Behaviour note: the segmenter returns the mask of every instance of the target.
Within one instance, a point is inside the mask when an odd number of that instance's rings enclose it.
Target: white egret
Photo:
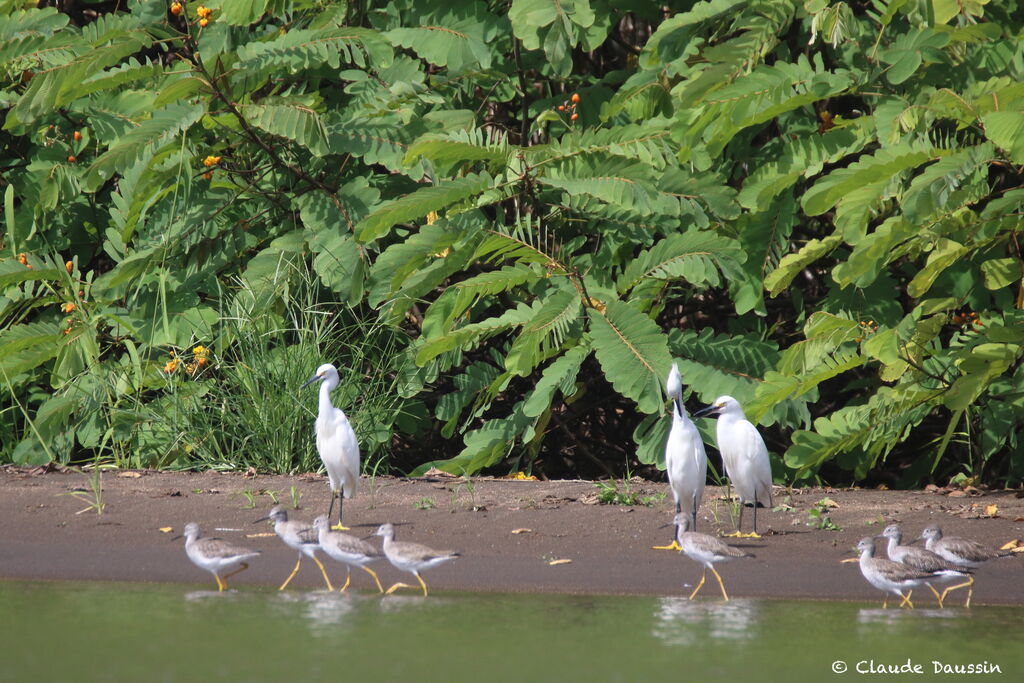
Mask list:
[[[747,419],[739,402],[730,396],[719,396],[713,404],[697,412],[694,416],[711,415],[719,416],[716,431],[718,448],[722,457],[725,471],[736,490],[741,502],[736,535],[741,535],[740,530],[742,523],[743,505],[750,503],[754,509],[753,536],[757,536],[757,509],[759,505],[772,506],[772,473],[766,445],[756,427]]]
[[[228,589],[227,579],[248,568],[247,561],[258,556],[261,551],[254,551],[231,544],[219,538],[202,538],[199,526],[195,523],[187,523],[182,534],[186,540],[185,548],[187,556],[195,565],[212,573],[216,579],[219,592]],[[221,575],[225,570],[230,573]]]
[[[665,462],[670,485],[675,501],[675,511],[677,515],[685,512],[691,519],[690,528],[695,531],[698,507],[702,498],[706,480],[707,458],[703,442],[696,427],[690,419],[682,402],[682,380],[677,365],[674,363],[666,384],[667,393],[672,401],[672,423],[665,448]],[[677,541],[675,538],[670,545],[653,547],[656,549],[681,550]]]
[[[705,568],[700,581],[689,597],[690,601],[694,598],[704,584],[707,570],[711,570],[717,579],[725,601],[729,600],[720,575],[715,569],[713,565],[718,562],[724,562],[739,558],[752,557],[754,555],[742,551],[725,543],[718,538],[706,534],[689,531],[690,517],[685,514],[677,514],[673,521],[677,529],[677,540],[683,553],[695,561],[702,564]]]
[[[971,539],[952,537],[944,537],[940,527],[933,524],[924,529],[920,538],[925,540],[927,549],[954,564],[971,569],[976,568],[988,560],[1009,556],[1010,552],[1002,552],[990,549]],[[974,577],[970,576],[967,581],[960,584],[948,587],[942,592],[942,600],[950,591],[963,587],[968,587],[968,596],[964,606],[969,608],[973,590]]]
[[[315,422],[316,444],[319,455],[327,470],[331,492],[331,500],[328,512],[328,520],[332,512],[335,498],[339,500],[339,522],[335,529],[348,530],[342,524],[343,498],[351,498],[356,495],[360,471],[360,451],[355,433],[343,411],[333,406],[330,399],[330,394],[339,384],[338,370],[331,364],[323,364],[317,370],[315,375],[302,385],[304,387],[315,382],[320,382],[318,416]]]
[[[320,549],[317,532],[308,525],[296,520],[289,520],[287,512],[281,504],[272,508],[267,516],[255,521],[272,520],[275,532],[284,543],[298,552],[297,562],[291,573],[278,589],[283,591],[289,584],[300,568],[302,556],[305,555],[312,559],[319,567],[329,591],[333,591],[333,587],[323,565],[316,556],[316,550]]]
[[[460,557],[460,553],[448,551],[438,551],[417,543],[401,542],[394,540],[395,534],[393,525],[388,522],[379,527],[375,535],[383,537],[384,541],[382,547],[384,554],[392,565],[400,570],[412,573],[418,580],[422,588],[424,597],[428,595],[427,586],[418,572],[431,568]],[[400,587],[415,588],[405,583],[395,583],[385,593],[390,594]]]

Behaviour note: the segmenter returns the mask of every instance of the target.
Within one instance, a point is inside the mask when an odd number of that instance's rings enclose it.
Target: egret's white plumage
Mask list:
[[[767,447],[756,427],[747,419],[739,402],[731,396],[719,396],[712,405],[700,411],[695,415],[712,414],[718,417],[716,431],[717,445],[722,457],[725,470],[741,501],[739,522],[742,523],[742,504],[751,503],[754,508],[754,531],[756,535],[757,508],[760,503],[769,507],[772,503],[771,490],[772,476]]]
[[[692,530],[696,530],[697,511],[702,498],[706,480],[707,460],[703,442],[696,427],[689,417],[682,402],[682,379],[677,366],[674,363],[666,384],[667,393],[672,401],[672,422],[665,449],[665,463],[671,489],[674,497],[676,514],[683,513],[690,517]],[[674,541],[669,546],[655,546],[660,549],[678,549],[678,542]]]
[[[338,528],[344,529],[342,522],[342,498],[353,498],[357,492],[360,470],[360,454],[358,442],[354,431],[344,412],[331,403],[330,394],[339,384],[338,370],[331,364],[322,364],[315,373],[302,387],[320,381],[318,416],[315,423],[316,444],[319,455],[327,470],[331,492],[331,501],[328,512],[328,519],[332,511],[335,497],[339,498],[339,521]]]

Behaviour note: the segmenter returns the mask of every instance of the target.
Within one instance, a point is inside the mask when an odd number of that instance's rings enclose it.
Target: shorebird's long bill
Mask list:
[[[319,375],[314,375],[301,386],[300,390],[313,383],[319,381],[323,379],[323,377]]]

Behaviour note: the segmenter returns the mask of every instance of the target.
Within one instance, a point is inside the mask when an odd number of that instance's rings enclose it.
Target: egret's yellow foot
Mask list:
[[[742,538],[746,536],[741,532],[737,530],[733,532],[722,534],[723,537],[731,537]]]
[[[681,547],[675,539],[671,544],[662,546],[652,546],[652,549],[659,550],[672,550],[681,551]]]
[[[330,527],[332,530],[343,531],[348,531],[352,529],[349,527],[344,526],[340,521],[339,523]]]

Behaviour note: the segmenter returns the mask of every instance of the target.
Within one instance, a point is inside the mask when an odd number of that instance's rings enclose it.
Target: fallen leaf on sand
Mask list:
[[[518,528],[511,531],[512,534],[516,534],[527,533],[532,532],[532,529],[526,528]]]
[[[124,478],[139,478],[143,475],[138,472],[127,471],[123,472],[117,473],[117,477]]]
[[[432,467],[425,472],[422,476],[425,478],[431,478],[454,479],[458,478],[457,476],[448,472],[443,471],[437,468]]]
[[[1021,542],[1017,539],[1013,539],[1000,547],[1000,550],[1013,550],[1021,547]]]
[[[556,559],[548,562],[548,566],[553,566],[572,563],[572,559]]]
[[[173,531],[173,527],[163,527],[159,528],[159,531],[163,533],[169,533]]]
[[[273,532],[264,532],[262,533],[255,533],[246,535],[247,538],[255,538],[272,537],[277,535]]]
[[[998,506],[995,504],[990,504],[985,507],[985,515],[989,517],[996,517],[999,515]]]

